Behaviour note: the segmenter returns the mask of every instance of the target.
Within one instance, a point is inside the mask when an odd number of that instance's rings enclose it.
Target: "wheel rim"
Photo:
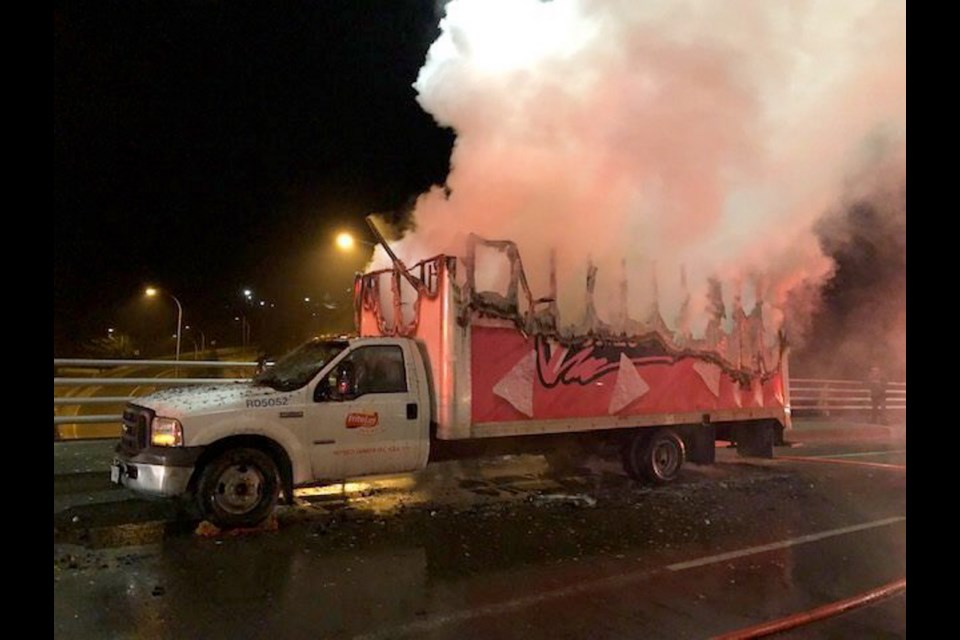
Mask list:
[[[246,464],[237,464],[229,467],[220,475],[214,495],[214,500],[221,509],[232,514],[244,514],[255,508],[262,498],[264,480],[264,476],[255,466]]]
[[[668,440],[656,443],[652,455],[652,463],[654,471],[659,478],[668,478],[673,476],[679,467],[680,463],[680,453],[674,442]]]

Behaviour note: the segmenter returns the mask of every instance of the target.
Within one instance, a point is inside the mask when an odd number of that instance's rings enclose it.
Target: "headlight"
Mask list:
[[[155,446],[183,446],[182,424],[177,420],[170,418],[158,417],[154,417],[151,426],[151,444]]]

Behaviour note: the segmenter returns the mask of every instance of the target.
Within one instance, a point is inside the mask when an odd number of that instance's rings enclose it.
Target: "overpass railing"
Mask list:
[[[824,415],[867,415],[873,412],[874,406],[869,385],[866,381],[852,380],[801,378],[791,378],[790,383],[791,406],[793,414]],[[887,382],[885,388],[885,394],[879,410],[889,412],[904,412],[906,408],[906,382]]]
[[[187,385],[231,383],[250,379],[259,363],[250,361],[206,361],[65,359],[54,359],[54,439],[86,439],[118,436],[123,407],[130,399],[145,395],[161,388]],[[809,378],[793,378],[790,382],[791,409],[794,416],[823,415],[866,416],[872,414],[873,404],[869,387],[865,381]],[[906,382],[892,382],[886,384],[885,405],[886,413],[906,411]]]
[[[131,399],[149,394],[159,389],[177,386],[208,384],[227,384],[250,379],[259,363],[248,361],[231,361],[83,359],[54,358],[54,439],[86,439],[118,436],[123,407]]]

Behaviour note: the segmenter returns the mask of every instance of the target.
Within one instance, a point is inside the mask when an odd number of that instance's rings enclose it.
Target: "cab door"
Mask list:
[[[318,435],[313,444],[314,473],[317,478],[338,479],[364,475],[402,472],[419,468],[421,448],[426,445],[424,408],[418,405],[418,384],[414,368],[401,344],[377,343],[358,346],[343,355],[316,385],[307,418]]]

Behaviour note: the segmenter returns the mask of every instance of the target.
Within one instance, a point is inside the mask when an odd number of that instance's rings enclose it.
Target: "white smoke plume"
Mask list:
[[[391,246],[408,263],[443,252],[462,256],[466,234],[517,241],[535,295],[547,295],[549,249],[556,249],[562,325],[574,324],[582,318],[588,258],[598,266],[596,305],[602,318],[614,315],[624,258],[629,276],[629,314],[643,320],[651,310],[653,273],[658,281],[660,313],[674,329],[687,292],[681,285],[681,268],[685,268],[690,298],[687,320],[695,336],[704,334],[709,277],[722,282],[728,318],[737,297],[748,313],[761,296],[767,326],[778,326],[790,290],[822,283],[833,269],[812,232],[813,223],[880,159],[905,165],[905,3],[895,0],[793,1],[743,0],[453,0],[446,5],[439,38],[432,45],[414,86],[423,109],[457,134],[447,183],[419,196],[414,212],[414,230]],[[386,265],[385,256],[378,252],[374,263]]]

